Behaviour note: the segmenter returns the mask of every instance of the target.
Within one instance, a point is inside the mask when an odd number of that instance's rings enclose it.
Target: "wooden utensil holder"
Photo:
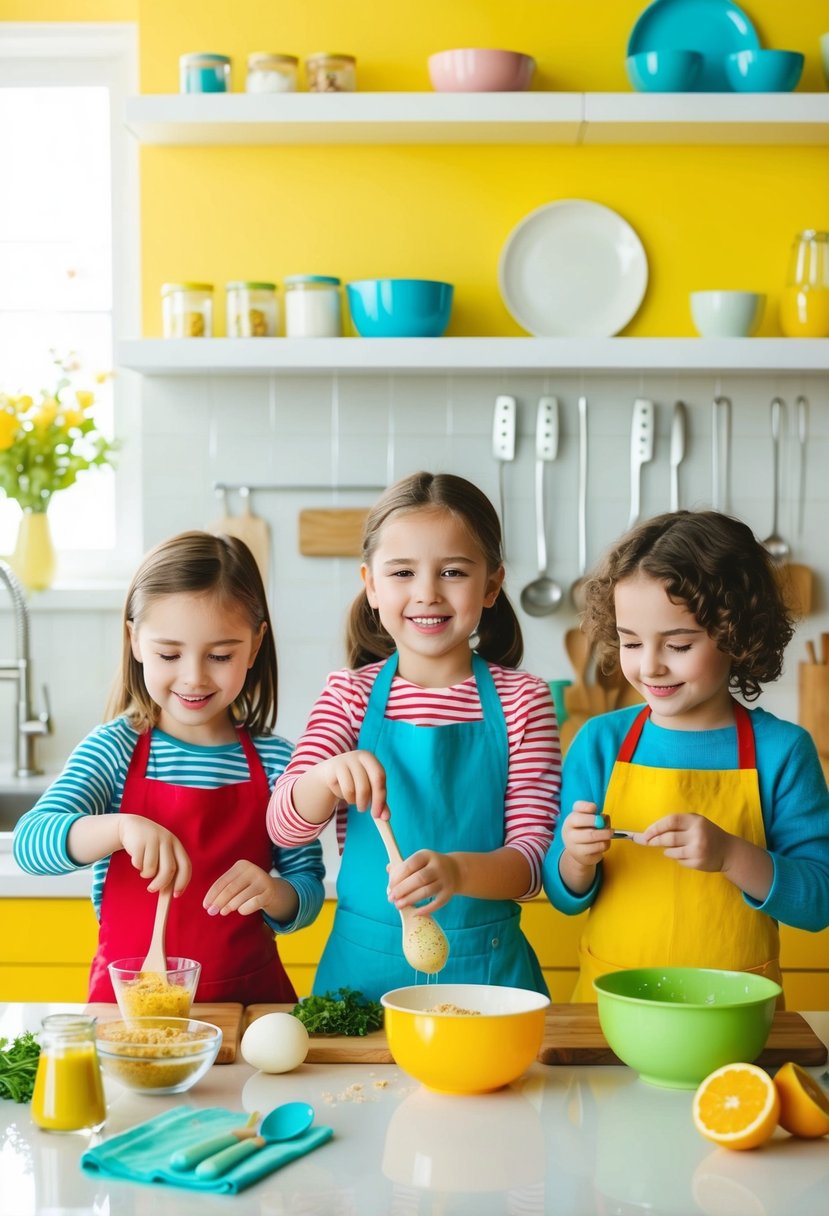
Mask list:
[[[799,699],[799,722],[812,735],[818,751],[822,757],[829,757],[829,665],[822,663],[801,663],[799,665],[798,683]]]

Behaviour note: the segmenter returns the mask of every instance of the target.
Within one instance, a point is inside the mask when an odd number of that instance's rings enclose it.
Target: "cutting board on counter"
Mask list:
[[[596,1004],[567,1004],[554,1006],[546,1015],[544,1036],[538,1058],[541,1063],[566,1066],[617,1065],[622,1063],[608,1045],[601,1030]],[[802,1016],[796,1012],[776,1011],[767,1046],[756,1062],[762,1066],[774,1067],[791,1060],[806,1066],[819,1066],[827,1061],[827,1049]],[[312,1035],[307,1063],[394,1063],[384,1031],[380,1030],[363,1037]],[[292,1005],[263,1005],[248,1006],[245,1012],[245,1027],[258,1017],[270,1012],[290,1012]]]
[[[622,1063],[609,1047],[601,1030],[596,1004],[558,1005],[547,1014],[544,1037],[538,1058],[540,1062],[552,1065],[610,1065]],[[827,1049],[802,1016],[796,1012],[776,1011],[774,1017],[772,1027],[766,1047],[756,1061],[760,1066],[775,1067],[790,1060],[809,1067],[820,1065],[827,1061]]]
[[[233,1063],[237,1057],[242,1031],[244,1008],[241,1003],[197,1003],[192,1006],[191,1017],[218,1027],[222,1032],[222,1042],[215,1064]],[[93,1003],[86,1006],[86,1012],[97,1018],[120,1018],[120,1012],[116,1003]]]

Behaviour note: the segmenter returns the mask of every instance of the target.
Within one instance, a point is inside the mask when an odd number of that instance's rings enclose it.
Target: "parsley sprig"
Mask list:
[[[0,1098],[10,1099],[21,1103],[29,1101],[32,1096],[36,1071],[41,1048],[36,1036],[29,1030],[14,1039],[9,1047],[7,1038],[0,1038]]]
[[[344,987],[321,996],[310,996],[302,999],[291,1012],[306,1026],[309,1033],[332,1035],[362,1036],[383,1026],[383,1006],[364,997],[361,992]]]

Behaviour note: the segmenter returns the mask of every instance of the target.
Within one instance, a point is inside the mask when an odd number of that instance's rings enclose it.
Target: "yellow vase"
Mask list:
[[[55,575],[56,565],[56,556],[50,530],[48,513],[25,510],[20,522],[15,549],[9,560],[12,567],[25,587],[29,590],[35,591],[44,590],[51,585]]]
[[[789,286],[783,290],[780,301],[780,322],[783,335],[793,337],[829,337],[829,287],[807,286]]]

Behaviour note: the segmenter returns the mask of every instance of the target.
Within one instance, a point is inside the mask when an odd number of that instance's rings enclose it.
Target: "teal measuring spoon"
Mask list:
[[[199,1162],[194,1172],[198,1178],[213,1179],[219,1177],[243,1160],[268,1144],[291,1140],[302,1134],[312,1125],[315,1115],[314,1108],[309,1104],[302,1102],[289,1102],[276,1107],[262,1121],[257,1135],[237,1142]]]

